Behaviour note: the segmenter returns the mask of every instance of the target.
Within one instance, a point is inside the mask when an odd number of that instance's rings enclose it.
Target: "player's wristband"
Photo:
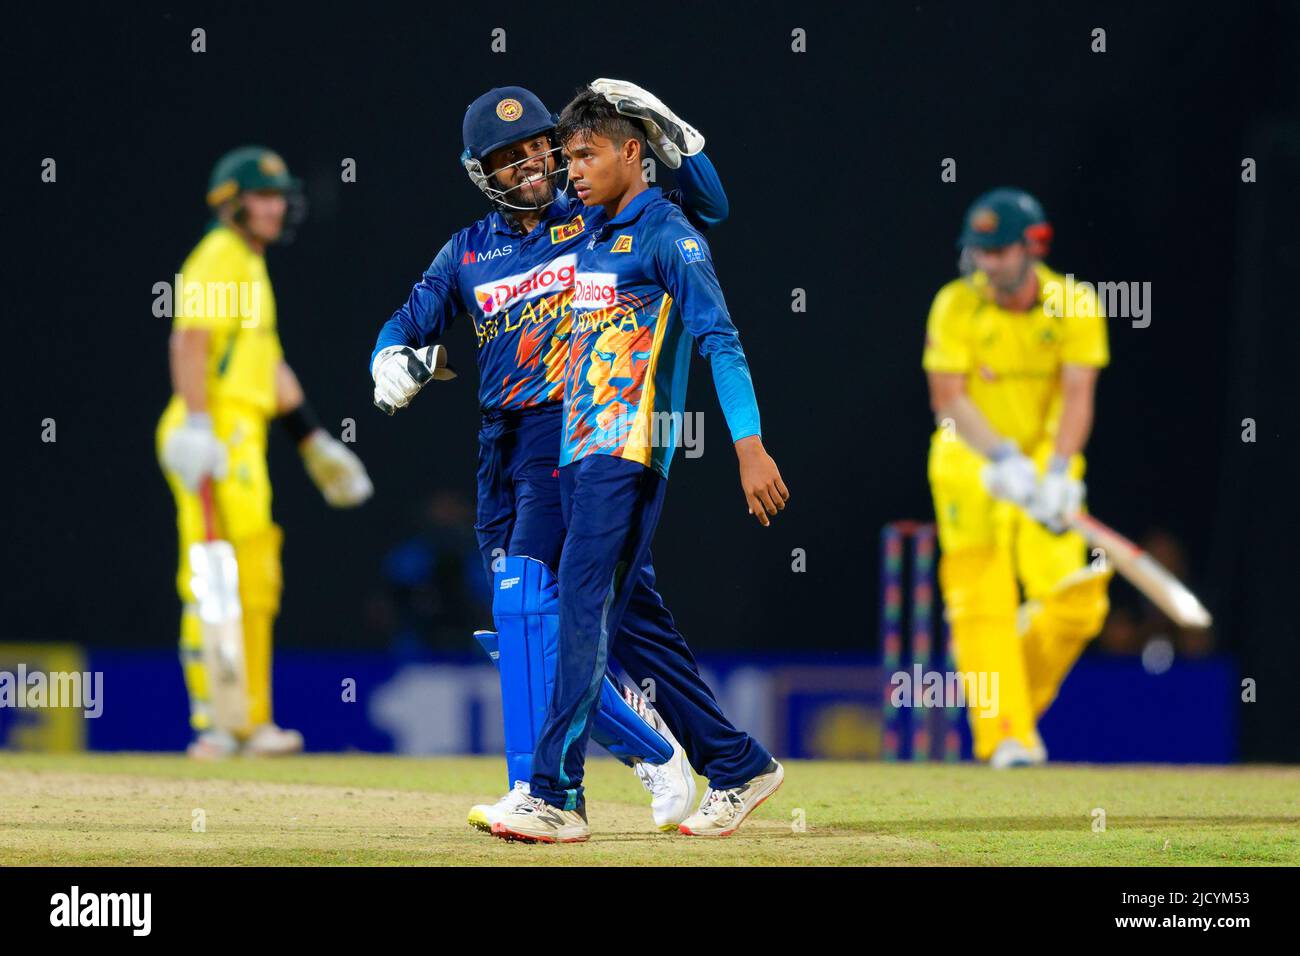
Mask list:
[[[1065,473],[1068,469],[1070,460],[1068,456],[1064,456],[1057,454],[1053,454],[1050,458],[1048,463],[1047,470],[1050,473]]]
[[[279,421],[297,446],[320,426],[319,420],[308,402],[304,399],[300,405],[280,416]]]

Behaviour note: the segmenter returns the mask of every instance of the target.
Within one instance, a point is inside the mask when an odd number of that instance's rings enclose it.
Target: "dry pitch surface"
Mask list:
[[[404,758],[351,755],[197,764],[179,756],[0,754],[0,866],[32,864],[61,865],[591,865],[864,865],[1300,865],[1300,768],[1259,767],[1223,768],[1059,765],[1000,774],[979,766],[903,765],[791,761],[784,786],[731,839],[709,841],[653,832],[646,795],[630,772],[610,759],[592,760],[587,778],[592,842],[567,847],[508,844],[469,828],[463,821],[471,803],[497,798],[503,788],[501,760],[485,758]],[[1097,810],[1104,811],[1104,831],[1096,830]],[[203,832],[195,832],[196,811],[202,811]]]

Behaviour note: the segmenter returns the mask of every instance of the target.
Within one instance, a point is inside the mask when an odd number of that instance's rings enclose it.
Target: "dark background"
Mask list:
[[[692,644],[701,649],[876,648],[877,532],[888,519],[931,515],[924,465],[931,420],[919,364],[926,311],[937,288],[956,274],[954,238],[968,202],[991,185],[1018,184],[1040,197],[1057,229],[1050,265],[1085,279],[1153,283],[1151,327],[1110,321],[1112,366],[1102,375],[1089,472],[1090,504],[1100,517],[1134,537],[1164,529],[1185,546],[1189,580],[1217,615],[1217,639],[1259,683],[1260,704],[1243,709],[1246,756],[1297,756],[1297,627],[1287,599],[1294,546],[1295,308],[1289,293],[1300,266],[1295,229],[1300,152],[1296,130],[1300,17],[1289,2],[1189,10],[1182,6],[872,4],[871,9],[780,7],[467,5],[268,12],[263,5],[13,14],[5,42],[12,103],[5,218],[11,306],[4,386],[12,503],[6,514],[4,638],[166,648],[176,641],[174,508],[153,456],[154,425],[168,397],[167,322],[151,316],[152,284],[169,279],[204,231],[206,177],[219,154],[246,141],[274,146],[305,181],[312,211],[296,242],[268,253],[286,353],[327,425],[351,416],[378,495],[354,513],[328,510],[280,434],[271,449],[277,520],[286,528],[286,596],[277,638],[283,647],[342,647],[374,641],[363,618],[383,554],[416,526],[420,502],[435,488],[473,494],[476,419],[472,328],[463,321],[446,340],[463,376],[390,420],[371,408],[368,361],[375,334],[446,238],[486,210],[457,163],[463,107],[491,85],[525,84],[557,111],[577,86],[596,76],[627,77],[653,90],[704,132],[733,209],[710,243],[754,372],[768,445],[794,495],[789,509],[766,531],[746,516],[724,423],[698,359],[688,408],[707,411],[704,457],[677,460],[655,554],[662,588]],[[39,183],[40,159],[58,160],[58,183]],[[1241,183],[1241,159],[1259,160],[1258,183]],[[342,158],[357,159],[358,182],[339,183]],[[207,29],[207,53],[190,53],[191,28]],[[508,53],[490,52],[491,30],[506,28]],[[1107,53],[1089,52],[1093,27],[1107,30]],[[57,420],[57,444],[38,440],[44,417]],[[808,53],[790,52],[792,28],[806,29]],[[792,288],[807,290],[808,312],[791,314]],[[943,158],[957,159],[957,183],[939,181]],[[791,573],[791,549],[806,549],[807,573]],[[1240,440],[1245,417],[1257,420],[1257,442]]]

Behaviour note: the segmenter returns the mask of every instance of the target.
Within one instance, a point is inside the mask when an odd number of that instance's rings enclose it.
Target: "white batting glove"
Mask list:
[[[373,486],[366,470],[359,457],[342,443],[321,429],[317,429],[300,444],[299,449],[309,476],[320,490],[328,504],[335,508],[353,507],[361,504],[373,495]]]
[[[188,413],[183,423],[170,433],[164,443],[161,454],[164,467],[177,475],[188,490],[196,492],[205,477],[221,479],[227,475],[228,459],[226,445],[215,435],[210,414],[204,413]]]
[[[1086,494],[1084,483],[1068,476],[1068,460],[1054,457],[1043,477],[1039,482],[1027,507],[1029,515],[1053,532],[1060,534],[1066,530],[1068,520],[1081,509]]]
[[[378,352],[372,364],[372,376],[375,383],[374,404],[387,414],[392,415],[396,409],[405,407],[429,380],[450,380],[457,376],[448,364],[447,351],[443,345],[432,345],[416,350],[406,346],[389,346]]]
[[[705,139],[696,129],[673,113],[663,102],[643,88],[627,81],[599,78],[589,84],[592,90],[604,96],[620,114],[639,120],[645,129],[647,141],[656,154],[670,169],[680,168],[683,156],[692,156],[704,150]]]
[[[982,480],[987,490],[994,498],[1011,502],[1021,507],[1028,507],[1038,484],[1037,471],[1032,461],[1020,451],[1014,442],[1008,441],[995,448],[990,456],[990,462],[982,469]]]

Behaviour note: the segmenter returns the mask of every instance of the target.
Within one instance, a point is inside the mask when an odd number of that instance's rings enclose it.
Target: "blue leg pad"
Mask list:
[[[494,636],[490,631],[477,631],[475,636],[490,658],[496,660],[500,673],[508,776],[507,786],[530,779],[534,745],[544,723],[553,688],[559,625],[558,583],[546,563],[518,556],[503,559],[501,570],[495,573],[493,614],[498,630]],[[657,765],[671,759],[673,746],[632,708],[607,673],[603,682],[598,709],[592,728],[592,738],[625,762],[640,758]],[[493,637],[497,654],[493,656]]]

